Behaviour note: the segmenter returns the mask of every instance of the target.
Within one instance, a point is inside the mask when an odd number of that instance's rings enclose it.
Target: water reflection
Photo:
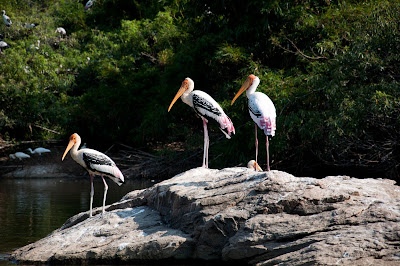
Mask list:
[[[88,177],[84,179],[0,179],[0,259],[10,253],[17,248],[33,242],[44,237],[54,230],[58,228],[70,217],[80,212],[89,210],[90,194],[90,181]],[[109,187],[106,204],[110,204],[119,200],[127,193],[133,190],[145,188],[153,184],[147,180],[138,180],[128,181],[120,187],[110,180],[108,180]],[[103,193],[104,186],[100,178],[95,178],[95,191],[93,207],[98,207],[102,206]]]

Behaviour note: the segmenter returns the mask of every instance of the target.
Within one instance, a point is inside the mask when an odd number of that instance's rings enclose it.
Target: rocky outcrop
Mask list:
[[[188,260],[227,261],[263,265],[277,264],[296,265],[311,264],[400,265],[400,189],[393,181],[377,179],[357,179],[346,176],[331,176],[321,179],[295,177],[287,173],[278,171],[256,172],[246,168],[230,168],[219,170],[195,168],[147,189],[129,193],[121,201],[109,206],[105,215],[101,218],[100,209],[94,210],[98,215],[88,219],[88,213],[82,213],[70,218],[63,226],[43,239],[15,251],[11,259],[27,263],[147,263]]]

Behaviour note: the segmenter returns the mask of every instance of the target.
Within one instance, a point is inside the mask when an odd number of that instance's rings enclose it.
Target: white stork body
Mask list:
[[[52,151],[50,150],[45,148],[39,147],[33,150],[30,148],[27,150],[30,151],[31,154],[37,154],[41,155],[43,153],[48,153]]]
[[[9,27],[12,25],[12,21],[10,19],[6,14],[5,10],[3,10],[2,13],[3,20],[6,26]]]
[[[12,158],[13,159],[18,158],[20,160],[28,158],[29,158],[31,157],[27,154],[23,152],[16,152],[15,154],[11,154],[9,155],[11,159]]]
[[[232,101],[232,105],[242,92],[243,93],[246,89],[246,95],[248,99],[248,106],[250,115],[256,125],[255,127],[256,149],[256,162],[257,164],[258,150],[257,126],[264,131],[266,138],[267,162],[267,170],[270,171],[269,162],[269,139],[275,135],[276,127],[276,110],[274,105],[270,98],[266,95],[260,92],[256,92],[257,87],[260,82],[259,78],[254,75],[250,75]]]
[[[27,29],[33,28],[39,25],[39,23],[31,23],[29,24],[25,23],[25,28],[29,28]]]
[[[192,107],[196,113],[198,115],[202,118],[203,122],[204,132],[204,146],[203,163],[203,167],[208,168],[208,156],[209,140],[207,126],[208,119],[212,118],[219,123],[220,129],[225,135],[229,139],[232,132],[235,134],[235,130],[233,125],[229,117],[225,114],[223,110],[220,106],[211,96],[204,92],[199,90],[194,90],[194,82],[190,78],[186,78],[183,82],[180,89],[171,103],[168,112],[172,106],[179,97],[183,100],[182,101]]]
[[[96,0],[90,0],[86,3],[85,7],[85,11],[86,10],[92,7],[95,1]]]
[[[266,95],[260,92],[256,92],[249,94],[250,88],[246,93],[248,96],[248,106],[250,115],[252,119],[257,125],[261,129],[264,131],[265,135],[273,137],[275,136],[276,126],[276,110],[273,103],[270,98]]]
[[[59,35],[63,37],[67,34],[65,29],[61,27],[58,27],[55,32],[59,34]]]
[[[10,45],[3,41],[0,41],[0,51],[1,51],[10,47]]]
[[[88,171],[91,179],[91,189],[90,212],[90,217],[92,217],[92,208],[94,191],[93,180],[93,175],[100,175],[102,178],[105,187],[104,192],[102,213],[105,214],[105,204],[108,186],[104,178],[104,176],[108,177],[121,186],[124,182],[124,177],[122,173],[116,165],[113,160],[106,155],[102,153],[92,149],[83,149],[77,150],[81,143],[81,137],[76,133],[70,136],[70,141],[63,155],[62,160],[64,159],[69,150],[71,150],[71,156],[74,160]]]

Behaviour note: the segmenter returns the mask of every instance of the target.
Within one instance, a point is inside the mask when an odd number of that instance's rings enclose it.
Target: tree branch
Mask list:
[[[61,133],[51,129],[49,129],[45,127],[35,124],[33,124],[34,126],[47,131],[51,132],[55,134],[61,134]]]
[[[295,45],[293,41],[288,38],[288,37],[284,35],[284,36],[291,44],[295,49],[296,51],[291,50],[284,47],[276,41],[273,39],[271,39],[272,43],[285,51],[294,54],[299,55],[307,59],[311,60],[315,60],[328,59],[327,57],[321,56],[312,57],[305,54]]]

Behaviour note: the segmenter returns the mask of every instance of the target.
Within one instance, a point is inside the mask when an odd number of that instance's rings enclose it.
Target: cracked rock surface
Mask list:
[[[374,179],[358,179],[345,176],[330,176],[320,179],[304,177],[300,178],[281,171],[258,172],[245,168],[227,168],[223,170],[195,168],[146,189],[130,192],[117,203],[107,206],[107,212],[102,218],[100,208],[94,210],[95,216],[89,219],[87,212],[74,215],[60,228],[41,240],[16,250],[12,255],[12,259],[22,263],[142,263],[191,261],[197,260],[238,262],[259,265],[273,265],[277,264],[292,265],[337,265],[400,265],[400,187],[390,180]]]

